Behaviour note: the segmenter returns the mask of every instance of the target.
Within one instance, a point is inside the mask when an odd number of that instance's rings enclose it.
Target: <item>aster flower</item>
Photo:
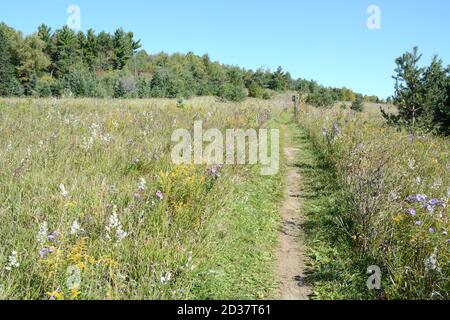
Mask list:
[[[17,251],[12,251],[10,256],[8,258],[8,262],[6,268],[5,266],[5,270],[10,271],[14,268],[18,268],[20,265],[18,259],[18,255]]]
[[[164,198],[164,196],[162,192],[158,190],[155,194],[157,199],[160,201],[162,201]]]
[[[342,129],[336,124],[338,123],[334,123],[332,127],[333,131],[333,134],[336,136],[338,136],[342,134]]]
[[[45,247],[43,248],[39,251],[39,254],[41,258],[45,258],[48,255],[54,252],[54,249],[52,248]]]
[[[58,238],[60,234],[59,232],[55,230],[56,231],[54,231],[47,236],[48,240],[53,241],[54,241]]]
[[[416,196],[416,201],[419,202],[425,202],[427,200],[427,196],[426,195],[418,194]]]
[[[416,209],[413,208],[408,210],[408,214],[412,216],[416,216],[417,212]]]
[[[442,201],[439,199],[431,199],[429,202],[430,205],[432,206],[436,206],[442,204]]]

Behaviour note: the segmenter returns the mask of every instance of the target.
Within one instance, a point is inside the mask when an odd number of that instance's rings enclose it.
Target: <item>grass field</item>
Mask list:
[[[257,128],[267,124],[271,115],[270,108],[278,101],[249,100],[243,104],[221,103],[212,98],[198,98],[185,102],[184,108],[178,108],[175,100],[57,100],[5,99],[0,101],[0,214],[3,222],[0,227],[1,299],[172,299],[219,298],[271,298],[276,285],[274,276],[271,272],[272,252],[276,238],[277,214],[277,191],[281,182],[280,176],[260,177],[256,166],[226,166],[219,170],[206,166],[173,165],[170,159],[170,136],[176,128],[192,128],[194,119],[203,119],[205,128]]]
[[[63,99],[0,99],[0,242],[0,299],[264,299],[277,298],[278,283],[274,265],[283,188],[284,160],[277,176],[261,176],[258,165],[228,165],[221,167],[202,165],[174,165],[171,160],[171,135],[176,128],[192,129],[194,121],[202,119],[204,128],[285,128],[290,139],[300,151],[298,162],[304,188],[300,196],[306,216],[304,227],[311,265],[309,280],[313,285],[315,299],[448,299],[450,266],[449,238],[450,146],[448,139],[430,136],[408,134],[386,126],[376,105],[367,106],[364,113],[356,113],[337,104],[332,110],[302,106],[298,121],[292,119],[290,96],[285,94],[269,100],[248,99],[241,103],[224,103],[212,98],[187,99],[181,107],[176,100],[162,99],[137,100]],[[368,290],[366,269],[372,265],[380,266],[382,273],[382,290]]]

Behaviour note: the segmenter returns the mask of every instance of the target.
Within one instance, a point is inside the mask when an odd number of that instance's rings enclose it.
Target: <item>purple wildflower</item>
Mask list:
[[[431,205],[427,205],[426,207],[427,211],[432,212],[434,211],[434,207]]]
[[[427,196],[426,195],[418,194],[416,196],[416,201],[421,202],[425,202],[427,200]]]
[[[42,248],[39,252],[41,258],[45,258],[48,254],[50,254],[54,252],[54,249],[52,248],[51,248],[46,247]]]
[[[413,208],[408,210],[408,214],[410,214],[412,216],[416,216],[417,212],[416,209]]]
[[[432,206],[436,206],[441,204],[442,202],[441,200],[437,199],[431,199],[429,202],[430,205]]]
[[[156,195],[157,199],[160,201],[162,201],[164,198],[164,196],[162,192],[158,190],[155,195]]]
[[[217,165],[209,169],[209,173],[216,179],[217,179],[221,176],[220,171],[222,167],[222,165],[218,164],[220,165]]]
[[[332,127],[334,135],[338,136],[339,135],[342,133],[342,129],[338,127],[340,126],[337,125],[337,123],[334,123]]]
[[[48,240],[53,241],[55,241],[58,236],[59,238],[60,233],[58,231],[54,231],[48,235]]]
[[[430,229],[429,227],[429,233],[433,233],[431,234],[435,233],[436,230],[435,229],[431,227]]]
[[[422,226],[423,224],[423,222],[421,221],[417,221],[414,223],[418,226]]]
[[[136,192],[134,194],[134,199],[137,200],[140,198],[140,194]]]

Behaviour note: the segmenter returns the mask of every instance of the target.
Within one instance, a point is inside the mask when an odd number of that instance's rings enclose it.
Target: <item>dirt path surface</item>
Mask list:
[[[287,165],[287,169],[285,173],[285,183],[284,198],[281,209],[283,224],[279,234],[277,253],[277,273],[280,284],[279,298],[283,300],[307,300],[312,293],[312,287],[306,283],[306,276],[307,270],[305,253],[306,249],[305,244],[305,234],[302,227],[304,221],[301,208],[301,178],[298,166],[296,166],[296,160],[301,150],[294,147],[289,136],[289,129],[284,128],[286,133],[284,152]]]

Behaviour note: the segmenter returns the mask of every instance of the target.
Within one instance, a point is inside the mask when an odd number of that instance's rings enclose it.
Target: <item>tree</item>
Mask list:
[[[353,110],[358,112],[362,112],[364,109],[364,99],[363,95],[357,93],[355,101],[352,103],[351,108]]]
[[[65,26],[61,29],[56,31],[53,37],[54,46],[52,52],[51,56],[53,63],[53,69],[51,73],[53,75],[54,71],[58,77],[62,77],[72,71],[72,67],[80,60],[79,55],[79,42],[76,33],[67,26]]]
[[[9,45],[2,28],[0,28],[0,96],[9,96],[20,95],[21,89],[19,84],[15,76],[14,66],[11,61],[11,55]]]
[[[415,47],[412,53],[407,52],[397,59],[396,77],[396,90],[393,99],[394,104],[398,107],[399,111],[397,115],[388,114],[382,109],[383,116],[392,124],[409,126],[413,128],[420,128],[430,131],[439,132],[445,134],[449,134],[450,120],[449,87],[450,69],[444,67],[442,61],[437,57],[433,57],[431,64],[425,68],[420,68],[417,65],[421,57],[418,53],[418,49]]]
[[[291,77],[286,75],[283,71],[281,67],[279,66],[276,71],[272,74],[272,76],[271,80],[269,84],[270,89],[277,91],[282,91],[287,89],[288,87],[288,78],[290,78]]]
[[[414,127],[418,118],[423,111],[423,97],[420,93],[422,90],[422,82],[421,77],[423,72],[422,68],[418,67],[418,63],[421,57],[418,53],[418,48],[416,46],[412,53],[407,52],[396,60],[396,64],[397,66],[395,70],[396,74],[393,78],[396,80],[395,89],[395,94],[393,98],[393,102],[399,109],[398,115],[388,114],[382,110],[382,114],[388,121],[390,123],[398,124],[403,123]]]
[[[140,41],[133,41],[134,34],[130,32],[126,34],[122,28],[121,28],[116,30],[113,38],[114,54],[114,58],[113,62],[114,68],[121,71],[126,64],[133,56],[136,50],[140,48]]]

